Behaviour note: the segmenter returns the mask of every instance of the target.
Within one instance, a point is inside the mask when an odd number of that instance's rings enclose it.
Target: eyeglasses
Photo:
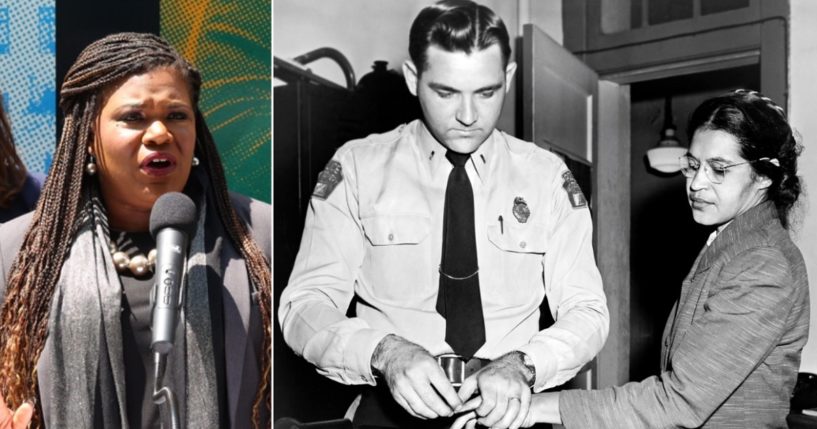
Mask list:
[[[706,161],[704,168],[705,175],[712,183],[719,184],[723,182],[725,178],[728,169],[737,166],[770,159],[765,157],[755,160],[747,161],[731,164],[727,164],[717,161]],[[688,154],[679,157],[680,170],[685,177],[690,178],[695,176],[701,166],[701,162],[697,159]]]

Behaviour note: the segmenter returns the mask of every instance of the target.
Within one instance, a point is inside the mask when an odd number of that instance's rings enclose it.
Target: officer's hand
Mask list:
[[[9,409],[1,393],[0,395],[0,429],[23,429],[27,427],[33,415],[34,409],[33,405],[29,402],[25,402],[15,410]]]
[[[419,418],[430,419],[445,416],[451,416],[454,410],[461,405],[460,399],[435,358],[426,350],[420,346],[391,333],[381,341],[376,348],[372,358],[372,367],[383,376],[396,402],[412,415]]]
[[[504,429],[508,428],[517,429],[523,424],[529,410],[531,397],[527,370],[519,352],[511,352],[491,362],[479,371],[464,380],[459,391],[460,400],[467,401],[478,390],[481,402],[475,410],[477,418],[477,423],[487,427]]]

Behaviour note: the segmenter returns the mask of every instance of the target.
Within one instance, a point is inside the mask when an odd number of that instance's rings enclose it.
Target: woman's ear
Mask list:
[[[757,175],[755,180],[758,185],[758,189],[761,190],[767,190],[772,184],[772,180],[768,177],[764,175]]]

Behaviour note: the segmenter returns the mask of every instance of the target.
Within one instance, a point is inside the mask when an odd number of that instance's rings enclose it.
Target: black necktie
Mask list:
[[[440,268],[440,283],[436,310],[446,319],[446,341],[456,353],[469,360],[485,341],[485,332],[479,285],[477,254],[475,238],[473,191],[464,166],[471,155],[448,151],[445,156],[454,166],[449,176],[445,196],[443,232],[443,244]]]

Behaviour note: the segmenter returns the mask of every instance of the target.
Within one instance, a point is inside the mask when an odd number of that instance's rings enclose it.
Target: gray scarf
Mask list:
[[[96,428],[128,428],[125,389],[125,374],[120,314],[122,287],[109,251],[109,234],[106,214],[97,195],[86,195],[76,235],[56,286],[50,311],[48,337],[37,366],[42,412],[45,427]],[[207,428],[219,426],[219,411],[209,305],[204,238],[206,200],[203,196],[198,203],[199,216],[195,234],[190,244],[184,305],[173,349],[168,357],[168,368],[164,383],[170,386],[179,401],[181,422],[184,428]]]

